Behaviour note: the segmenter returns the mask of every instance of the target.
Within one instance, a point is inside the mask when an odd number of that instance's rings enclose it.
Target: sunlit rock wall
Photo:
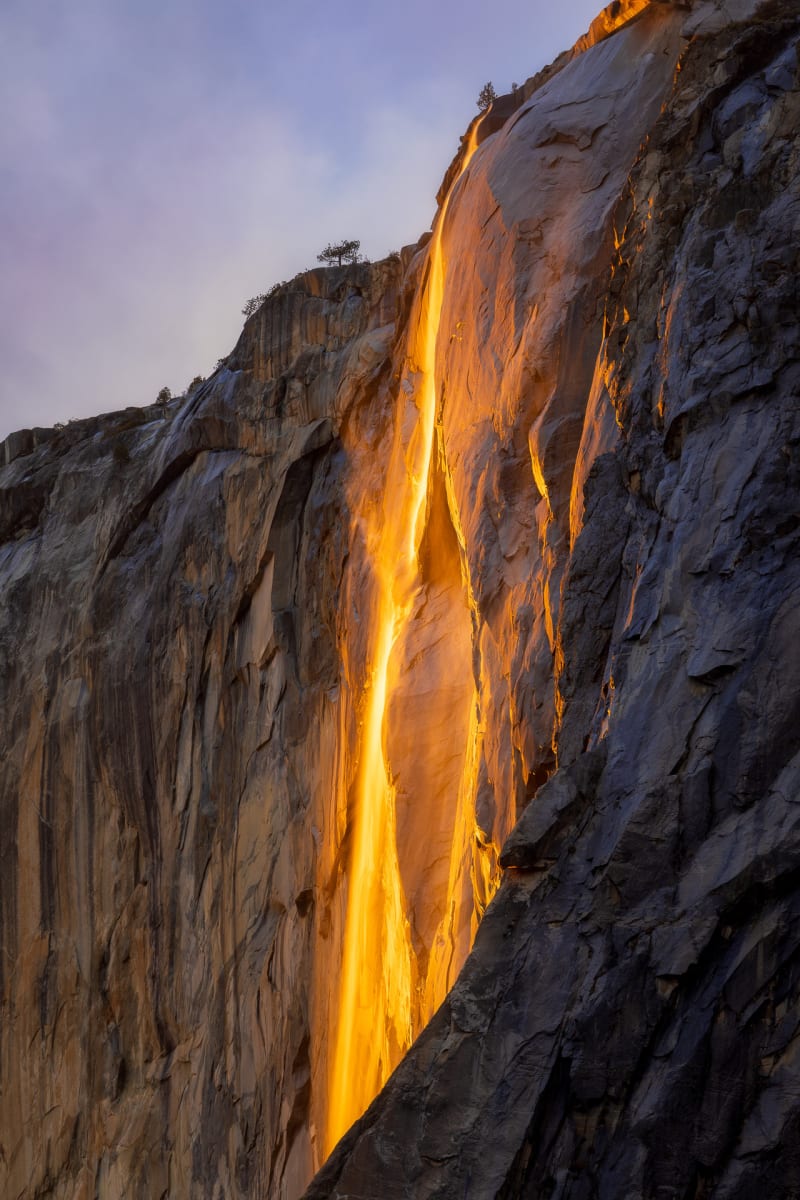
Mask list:
[[[443,235],[445,286],[437,354],[437,428],[416,604],[396,646],[383,744],[396,795],[398,856],[415,965],[418,1020],[442,995],[467,953],[503,842],[506,877],[457,986],[375,1103],[311,1187],[311,1197],[748,1196],[799,1193],[796,1028],[797,571],[798,485],[798,13],[790,1],[683,4],[614,3],[573,51],[494,108],[480,128],[480,147],[453,189]],[[187,400],[10,438],[0,479],[0,1194],[16,1197],[299,1197],[322,1160],[363,691],[370,675],[370,514],[378,513],[395,423],[414,422],[407,356],[430,251],[425,245],[379,265],[311,272],[281,289],[251,318],[223,368]]]
[[[338,598],[349,538],[339,426],[347,407],[367,400],[386,371],[401,272],[400,259],[370,267],[312,272],[287,286],[250,320],[229,363],[187,400],[73,424],[64,430],[11,439],[9,453],[23,450],[0,475],[2,518],[0,637],[3,724],[0,907],[0,1194],[6,1196],[113,1197],[298,1195],[318,1163],[311,1142],[311,987],[333,965],[312,966],[312,948],[327,937],[330,917],[319,881],[320,846],[331,834],[340,756]]]
[[[518,807],[536,790],[500,856],[507,873],[456,987],[366,1115],[344,1139],[307,1197],[649,1197],[781,1198],[800,1193],[798,798],[800,794],[799,342],[800,166],[797,5],[781,0],[766,4],[649,5],[639,19],[552,73],[479,149],[453,201],[447,245],[453,262],[440,347],[444,444],[479,622],[481,692],[497,750],[487,757],[488,795]]]

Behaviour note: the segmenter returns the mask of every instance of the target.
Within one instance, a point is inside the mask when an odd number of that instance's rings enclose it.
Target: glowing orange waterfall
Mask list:
[[[392,649],[410,617],[420,584],[418,554],[425,527],[429,483],[435,446],[437,397],[435,358],[444,286],[443,230],[452,191],[477,147],[476,126],[464,153],[459,173],[444,200],[429,247],[427,277],[411,332],[408,356],[415,381],[416,418],[410,436],[401,415],[406,404],[400,400],[381,513],[364,516],[375,590],[366,687],[361,709],[362,719],[347,877],[347,899],[339,1003],[334,1015],[325,1144],[326,1154],[370,1103],[410,1043],[422,1020],[443,997],[442,982],[448,971],[436,971],[441,983],[428,995],[420,996],[397,852],[395,790],[387,767],[384,744],[385,716],[393,684],[391,664]],[[451,878],[465,852],[462,836],[451,854]],[[466,761],[474,762],[477,733],[474,719]],[[454,824],[467,801],[453,796]],[[474,842],[474,816],[465,838]],[[462,793],[472,787],[462,781]]]

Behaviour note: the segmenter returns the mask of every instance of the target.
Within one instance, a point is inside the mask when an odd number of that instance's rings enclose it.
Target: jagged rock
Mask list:
[[[797,7],[790,0],[623,3],[609,7],[576,48],[492,109],[467,167],[463,148],[445,178],[444,293],[437,345],[437,428],[418,590],[395,647],[393,688],[381,735],[397,801],[397,852],[422,1013],[464,958],[485,896],[478,875],[499,857],[506,874],[456,984],[366,1114],[345,1136],[307,1192],[307,1197],[785,1197],[800,1192],[798,1069],[798,659],[800,107]],[[267,299],[217,373],[183,401],[11,436],[0,469],[0,829],[0,1192],[13,1197],[299,1196],[321,1164],[354,811],[352,800],[375,595],[370,515],[381,511],[389,446],[412,436],[419,365],[408,357],[433,244],[428,238],[381,264],[308,272]],[[463,847],[452,844],[455,800],[472,804]]]
[[[288,286],[249,321],[228,364],[183,403],[74,423],[45,440],[29,438],[2,475],[2,705],[4,716],[2,795],[0,1189],[4,1195],[125,1196],[298,1193],[310,1177],[308,997],[316,920],[314,790],[324,796],[333,761],[332,695],[340,685],[335,631],[339,580],[347,553],[339,425],[353,396],[368,396],[385,370],[401,264],[391,260],[373,267],[313,272]]]
[[[798,13],[795,5],[775,3],[731,13],[725,6],[698,5],[690,16],[649,8],[634,25],[574,60],[542,88],[542,117],[527,145],[574,144],[601,136],[602,107],[586,107],[593,125],[559,127],[548,115],[546,96],[569,85],[570,117],[580,110],[580,72],[590,76],[590,55],[624,56],[628,38],[655,39],[679,54],[679,69],[653,116],[635,128],[642,144],[623,187],[612,173],[622,157],[581,153],[610,176],[607,212],[615,243],[601,267],[602,223],[593,226],[594,271],[582,309],[603,324],[577,326],[597,357],[593,384],[564,310],[557,311],[539,374],[565,361],[573,379],[544,381],[542,407],[532,407],[509,348],[483,357],[495,387],[475,381],[477,352],[469,364],[471,395],[493,399],[510,442],[521,419],[538,462],[540,546],[533,547],[520,589],[538,572],[546,595],[549,548],[559,607],[552,619],[557,771],[532,800],[500,856],[509,870],[455,988],[378,1098],[341,1144],[307,1193],[309,1200],[330,1196],[785,1197],[800,1191],[797,1022],[800,963],[797,956],[798,659],[798,357]],[[468,545],[479,543],[476,494],[467,471],[460,489]],[[560,286],[531,290],[544,312],[563,301],[566,257],[551,255]],[[535,194],[525,207],[540,203],[539,177],[509,171],[502,181]],[[480,267],[494,248],[478,206],[469,217],[481,232]],[[475,297],[503,288],[503,271],[486,271]],[[473,326],[494,347],[496,322]],[[506,210],[498,181],[492,192],[499,221]],[[454,413],[452,442],[470,442]],[[497,587],[507,569],[495,550]],[[547,657],[542,633],[531,660]],[[551,225],[538,221],[540,244]]]

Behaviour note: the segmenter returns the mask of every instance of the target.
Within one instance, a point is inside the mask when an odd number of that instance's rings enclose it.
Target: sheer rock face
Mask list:
[[[318,842],[325,833],[336,761],[337,601],[348,536],[339,427],[346,405],[370,394],[385,371],[400,278],[400,261],[313,273],[281,290],[248,324],[227,365],[185,402],[81,422],[49,437],[14,438],[13,447],[44,443],[9,463],[2,475],[2,755],[0,1107],[0,1193],[5,1196],[126,1197],[299,1194],[314,1168],[309,1129],[309,1002],[311,955],[321,917],[315,898]]]
[[[474,685],[481,731],[479,836],[504,844],[505,877],[456,986],[377,1099],[310,1186],[308,1197],[746,1197],[800,1195],[798,1042],[798,639],[800,114],[797,6],[789,1],[642,5],[614,4],[578,48],[488,117],[480,147],[452,195],[444,237],[446,285],[438,343],[440,420],[430,523],[445,530],[409,633],[386,739],[398,783],[399,847],[415,939],[428,946],[446,834],[435,806],[416,833],[415,787],[445,795],[455,770],[432,727],[462,736],[456,718]],[[298,1196],[320,1162],[330,1008],[342,927],[342,775],[357,719],[342,673],[342,634],[367,583],[366,545],[352,514],[353,496],[379,490],[414,297],[426,273],[423,252],[372,266],[315,271],[279,291],[249,320],[228,364],[186,401],[10,438],[0,479],[0,682],[4,728],[0,778],[0,1193],[13,1197]],[[367,650],[349,629],[349,656],[366,670]]]
[[[776,3],[737,25],[722,6],[655,10],[566,66],[475,157],[473,186],[454,210],[450,246],[481,231],[466,272],[449,292],[451,310],[476,314],[463,328],[474,348],[467,362],[446,350],[444,426],[474,581],[491,638],[507,648],[520,758],[529,765],[554,727],[557,769],[525,809],[500,858],[507,872],[456,987],[375,1102],[338,1148],[306,1195],[321,1197],[782,1197],[800,1192],[798,1057],[800,780],[798,546],[800,522],[798,280],[800,241],[798,19],[796,5]],[[628,84],[612,101],[582,105],[582,78],[613,79],[613,64],[628,60]],[[655,77],[678,37],[679,70],[670,62],[660,102]],[[536,578],[540,580],[528,622],[518,620]],[[529,448],[540,499],[522,468]],[[623,112],[634,128],[607,129]],[[457,385],[470,401],[450,404]],[[538,681],[549,672],[555,695]]]

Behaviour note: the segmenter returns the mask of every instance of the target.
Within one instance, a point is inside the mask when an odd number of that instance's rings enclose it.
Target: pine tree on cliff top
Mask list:
[[[343,262],[353,264],[359,261],[360,240],[345,240],[335,244],[329,243],[317,257],[318,261],[328,264],[335,264],[341,266]]]

